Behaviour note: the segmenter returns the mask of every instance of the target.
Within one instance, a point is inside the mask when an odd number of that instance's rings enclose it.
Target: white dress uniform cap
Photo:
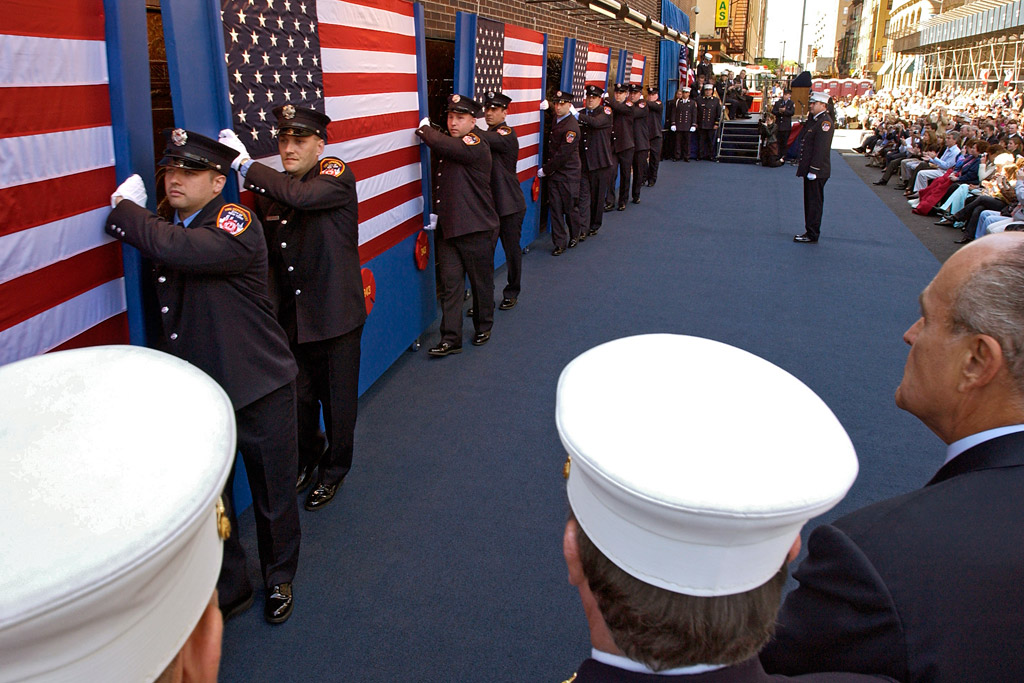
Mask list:
[[[809,101],[812,102],[818,102],[827,104],[829,100],[830,95],[826,92],[812,92]]]
[[[567,494],[576,519],[595,545],[617,566],[641,581],[671,591],[699,597],[741,593],[766,583],[779,569],[805,521],[832,508],[850,489],[859,470],[854,448],[838,419],[815,393],[787,372],[753,354],[719,342],[689,336],[656,334],[617,339],[583,353],[564,368],[557,387],[556,420],[560,438],[570,457]]]
[[[107,346],[48,354],[0,367],[0,498],[5,519],[0,535],[0,681],[150,681],[159,676],[181,648],[208,605],[219,574],[222,554],[216,507],[235,455],[235,424],[230,399],[214,381],[190,364],[157,351],[131,346]]]

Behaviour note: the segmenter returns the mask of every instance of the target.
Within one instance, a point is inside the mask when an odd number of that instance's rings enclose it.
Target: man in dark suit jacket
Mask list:
[[[330,118],[315,109],[286,105],[273,109],[279,130],[278,145],[284,173],[250,159],[244,146],[231,130],[222,131],[221,140],[242,152],[234,164],[245,179],[244,187],[254,193],[256,212],[264,226],[270,262],[270,294],[276,305],[278,318],[287,333],[300,370],[297,380],[299,457],[297,490],[302,491],[312,483],[314,470],[318,471],[316,484],[305,500],[306,510],[319,510],[332,500],[351,468],[354,450],[362,330],[366,317],[358,245],[356,178],[345,162],[336,157],[323,155]],[[320,428],[321,406],[327,434],[326,450]]]
[[[761,655],[767,670],[790,674],[821,667],[885,674],[903,681],[1024,681],[1024,532],[1020,531],[1024,510],[1024,376],[1019,341],[1024,324],[1018,303],[1024,298],[1024,234],[1004,233],[984,238],[952,255],[920,297],[922,315],[903,335],[910,349],[895,403],[916,416],[947,444],[946,462],[922,489],[874,504],[814,530],[808,541],[808,557],[793,575],[801,584],[784,602],[776,638]]]

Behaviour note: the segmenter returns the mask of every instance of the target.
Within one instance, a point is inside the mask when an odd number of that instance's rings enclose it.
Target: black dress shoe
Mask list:
[[[318,483],[308,496],[304,505],[305,509],[310,511],[317,510],[325,506],[334,498],[344,479],[343,478],[334,484]]]
[[[443,357],[452,354],[461,353],[462,349],[461,346],[456,346],[450,342],[442,341],[439,345],[428,350],[428,355],[435,357]]]
[[[301,469],[298,475],[296,486],[296,494],[300,494],[306,490],[311,485],[314,478],[314,473],[316,469],[316,465],[312,465]]]
[[[887,185],[887,181],[885,180],[879,180],[872,183],[876,185],[882,186]]]
[[[276,624],[282,623],[288,619],[292,614],[294,602],[291,583],[283,583],[272,586],[267,592],[267,596],[264,611],[265,620],[269,623]]]
[[[222,613],[222,619],[225,622],[247,611],[254,604],[254,591],[250,590],[248,593],[230,603],[222,604],[219,607]]]
[[[625,203],[620,203],[617,207],[617,211],[624,211],[626,207]]]
[[[471,318],[474,316],[475,310],[474,308],[470,307],[471,308],[467,309],[466,316],[467,318]]]
[[[685,157],[684,156],[683,161],[688,163],[690,162],[690,158],[689,157]]]
[[[485,344],[489,341],[491,335],[491,331],[484,331],[476,334],[472,340],[472,344],[476,346],[481,346]]]
[[[973,240],[972,236],[966,235],[954,241],[955,244],[965,244]]]
[[[639,204],[640,202],[640,198],[638,197],[636,197],[632,199],[632,203],[635,204]]]
[[[577,238],[577,242],[581,243],[585,241],[587,236],[586,232],[581,230],[581,231]]]
[[[793,241],[799,243],[817,243],[818,239],[809,235],[806,233],[794,236]]]
[[[587,231],[587,235],[591,237],[597,235],[598,233],[598,229],[596,228],[592,228]]]
[[[568,248],[574,248],[577,246],[578,242],[576,239],[571,239],[568,243]]]
[[[613,211],[615,209],[615,205],[611,203],[606,203],[604,206],[604,211],[607,212]]]
[[[517,303],[517,298],[504,297],[499,305],[499,310],[508,310],[514,307]]]
[[[561,247],[557,247],[551,252],[553,256],[558,256],[564,253],[565,252],[565,248]]]

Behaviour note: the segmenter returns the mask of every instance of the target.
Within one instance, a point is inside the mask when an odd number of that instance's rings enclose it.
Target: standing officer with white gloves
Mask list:
[[[816,92],[810,95],[809,111],[811,115],[806,122],[802,135],[798,169],[796,175],[804,178],[803,187],[805,223],[805,233],[793,237],[795,243],[815,243],[819,240],[824,198],[823,191],[830,174],[830,163],[831,145],[834,132],[834,123],[827,112],[828,94]]]

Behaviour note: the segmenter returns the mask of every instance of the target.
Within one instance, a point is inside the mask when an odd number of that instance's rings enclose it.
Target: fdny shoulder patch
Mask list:
[[[831,123],[828,121],[823,121],[821,125],[821,129],[822,131],[827,132],[831,129]]]
[[[480,143],[480,138],[474,133],[469,133],[462,137],[462,140],[465,144],[471,146],[476,145]]]
[[[632,107],[633,105],[633,103],[629,101],[626,101],[625,104],[628,107]]]
[[[646,103],[642,100],[637,103],[639,108],[644,108],[646,107]]]
[[[566,134],[565,139],[566,143],[572,143],[575,139],[577,134],[573,131],[568,131]]]
[[[512,131],[508,126],[504,125],[497,129],[498,134],[505,136],[509,135]]]
[[[250,210],[244,207],[233,203],[228,203],[223,206],[218,213],[217,222],[217,227],[227,232],[233,236],[238,236],[248,228],[252,222],[252,216]]]
[[[604,106],[604,113],[608,115],[611,115],[612,113],[612,109],[608,106]]]
[[[337,177],[341,176],[345,169],[345,164],[339,159],[332,157],[324,157],[320,163],[320,174]]]

